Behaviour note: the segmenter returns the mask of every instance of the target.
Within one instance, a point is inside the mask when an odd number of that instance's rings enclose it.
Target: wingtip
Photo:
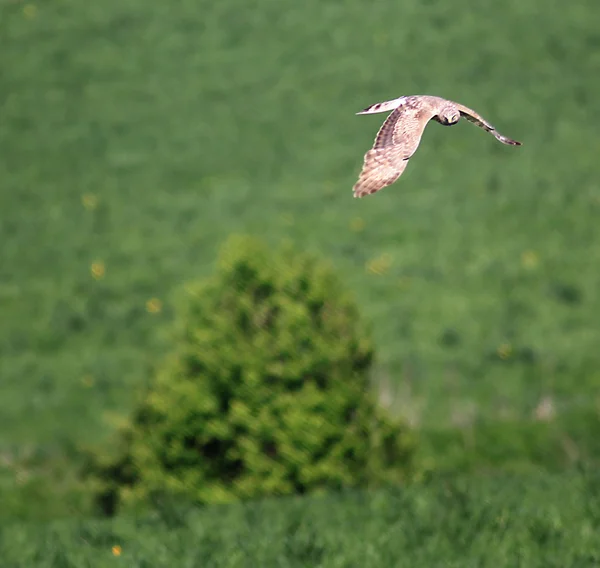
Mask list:
[[[385,102],[381,102],[372,104],[360,111],[356,113],[357,115],[366,114],[373,114],[381,112],[385,112],[389,110],[388,106],[395,101],[387,101]]]
[[[364,192],[359,189],[355,186],[354,186],[352,190],[353,194],[353,198],[360,198],[364,196],[365,194]]]
[[[508,145],[517,146],[521,146],[522,144],[521,142],[507,137],[499,134],[497,132],[493,132],[494,136],[501,142],[504,144]]]
[[[356,198],[363,198],[372,194],[376,191],[362,187],[363,188],[353,188],[353,197]]]

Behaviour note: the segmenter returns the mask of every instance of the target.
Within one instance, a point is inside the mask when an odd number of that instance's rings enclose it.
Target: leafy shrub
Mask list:
[[[167,358],[129,424],[121,429],[119,455],[96,454],[89,464],[104,511],[112,512],[116,503],[148,503],[160,495],[179,496],[199,503],[226,502],[265,495],[302,493],[403,480],[410,472],[415,440],[405,426],[393,421],[377,407],[369,388],[369,373],[374,357],[373,345],[355,304],[328,264],[285,245],[275,253],[256,240],[234,236],[223,246],[214,277],[186,288],[175,327],[173,351]]]

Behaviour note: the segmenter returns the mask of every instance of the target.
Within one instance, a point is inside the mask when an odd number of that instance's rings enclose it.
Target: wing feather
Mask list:
[[[386,119],[377,134],[372,148],[365,154],[363,166],[353,190],[354,197],[362,197],[376,192],[394,183],[401,175],[405,169],[411,156],[415,153],[420,143],[426,125],[437,112],[438,104],[433,97],[407,97],[406,102],[394,110]]]
[[[509,145],[520,146],[521,142],[516,141],[501,134],[495,129],[496,128],[473,110],[460,104],[455,103],[461,115],[467,120],[480,127],[494,136],[499,141],[504,144]]]

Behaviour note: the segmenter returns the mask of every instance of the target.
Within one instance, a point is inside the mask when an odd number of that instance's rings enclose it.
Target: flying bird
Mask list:
[[[373,147],[364,155],[364,163],[357,182],[353,188],[354,197],[363,197],[376,192],[394,183],[404,171],[409,160],[418,148],[426,125],[432,119],[445,126],[455,125],[460,120],[461,116],[492,134],[497,140],[506,145],[520,146],[521,143],[501,135],[494,127],[473,110],[458,103],[435,96],[421,95],[403,96],[392,100],[374,104],[357,113],[357,115],[379,113],[393,111],[384,122],[376,136]]]

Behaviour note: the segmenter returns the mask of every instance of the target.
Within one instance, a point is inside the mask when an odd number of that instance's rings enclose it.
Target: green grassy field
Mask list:
[[[119,561],[130,567],[210,566],[215,568],[255,566],[265,567],[411,567],[415,566],[472,567],[583,568],[600,564],[600,543],[597,532],[600,514],[597,476],[564,475],[560,477],[502,478],[475,483],[465,480],[447,481],[410,489],[334,495],[319,497],[269,500],[244,506],[211,507],[204,510],[164,508],[152,517],[122,518],[112,521],[73,521],[39,525],[30,524],[14,525],[0,532],[0,553],[5,567],[92,567],[115,566]]]
[[[16,467],[23,460],[39,462],[71,445],[106,438],[112,413],[127,413],[136,389],[149,378],[165,344],[160,332],[171,316],[173,292],[186,281],[209,273],[219,245],[230,232],[254,233],[274,243],[286,237],[333,260],[373,326],[379,349],[378,374],[384,400],[419,429],[471,428],[487,421],[520,425],[550,407],[550,418],[594,411],[600,379],[599,273],[600,163],[595,118],[600,113],[599,3],[589,0],[568,6],[553,0],[448,3],[441,1],[298,3],[270,0],[166,3],[120,0],[86,3],[64,0],[58,3],[0,3],[0,98],[2,111],[0,178],[0,486],[12,489],[36,473]],[[372,198],[354,200],[350,190],[383,116],[357,117],[354,113],[375,101],[416,93],[440,94],[476,108],[505,134],[523,141],[523,148],[507,148],[467,122],[450,129],[432,123],[401,181]],[[578,438],[566,439],[577,455]]]

